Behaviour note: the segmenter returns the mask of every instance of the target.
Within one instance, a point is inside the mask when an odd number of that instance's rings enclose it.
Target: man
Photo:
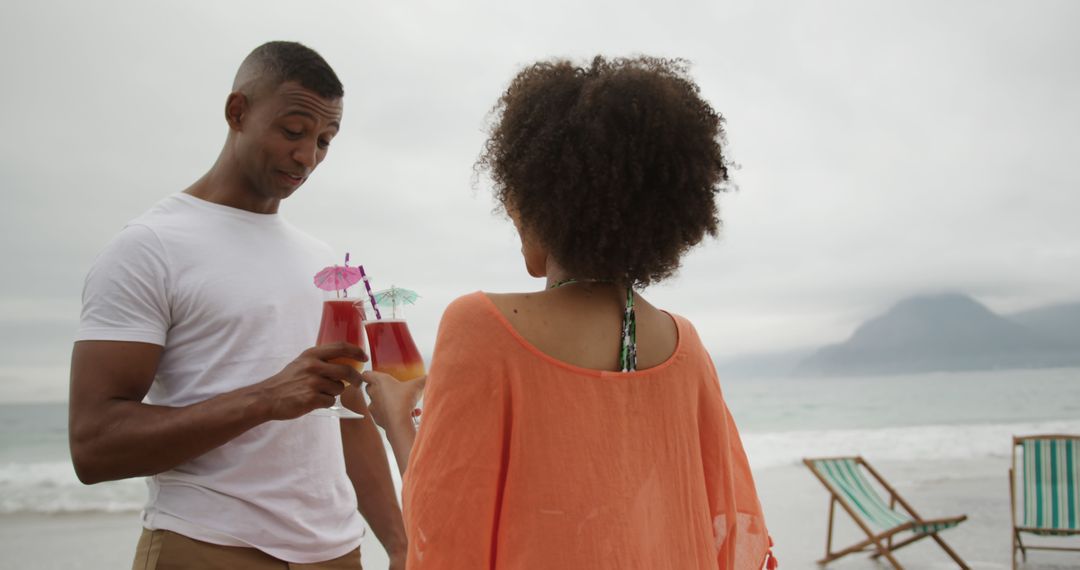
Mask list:
[[[328,362],[336,358],[368,359],[360,348],[344,344],[311,348],[319,321],[321,296],[311,277],[334,256],[327,246],[294,228],[277,214],[280,203],[298,189],[322,161],[341,124],[343,89],[335,73],[317,53],[295,42],[270,42],[254,50],[240,66],[224,109],[229,132],[217,161],[201,179],[128,224],[100,255],[86,278],[81,322],[72,357],[69,431],[73,463],[84,484],[147,475],[149,492],[134,568],[205,568],[360,568],[359,546],[365,517],[391,557],[391,568],[404,568],[405,535],[384,449],[372,420],[340,420],[304,414],[329,405],[342,390],[347,406],[365,411],[356,389],[360,375],[350,367]]]

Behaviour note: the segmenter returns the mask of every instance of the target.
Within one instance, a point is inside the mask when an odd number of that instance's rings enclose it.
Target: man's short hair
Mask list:
[[[292,81],[326,99],[338,99],[343,97],[344,91],[341,82],[329,64],[315,51],[297,42],[281,41],[271,41],[257,47],[244,59],[237,73],[233,89],[247,91],[254,89],[267,88],[273,89],[285,82]]]

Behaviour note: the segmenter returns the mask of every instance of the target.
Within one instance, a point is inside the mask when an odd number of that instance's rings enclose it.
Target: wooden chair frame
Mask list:
[[[1080,435],[1052,434],[1042,434],[1027,436],[1013,436],[1012,441],[1012,462],[1009,470],[1010,510],[1012,525],[1012,550],[1011,554],[1012,568],[1016,570],[1018,565],[1016,555],[1017,551],[1021,552],[1022,561],[1026,562],[1026,554],[1028,550],[1080,552],[1080,547],[1059,547],[1040,545],[1025,545],[1022,541],[1022,533],[1028,533],[1046,536],[1049,532],[1058,537],[1080,536],[1080,530],[1061,530],[1019,526],[1017,519],[1016,478],[1017,458],[1017,447],[1022,446],[1023,442],[1027,440],[1060,439],[1080,439]]]
[[[960,523],[967,519],[966,515],[934,519],[923,519],[896,491],[890,484],[860,456],[852,457],[832,457],[804,458],[803,462],[830,493],[829,521],[825,557],[817,561],[821,566],[850,554],[861,552],[873,552],[871,558],[885,557],[896,570],[903,570],[903,566],[893,557],[893,552],[927,537],[931,538],[964,570],[970,569],[959,555],[940,538],[937,531],[915,535],[894,543],[895,535],[908,530],[919,524]],[[869,473],[890,495],[890,508],[894,509],[898,503],[914,520],[880,532],[876,533],[858,516],[851,505],[841,499],[812,463],[818,460],[852,459]],[[866,535],[867,539],[838,551],[832,551],[832,541],[835,505],[839,504]]]

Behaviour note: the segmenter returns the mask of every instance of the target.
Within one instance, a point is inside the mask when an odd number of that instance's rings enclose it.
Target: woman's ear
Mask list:
[[[525,262],[526,268],[530,276],[538,278],[545,277],[547,273],[548,255],[547,249],[529,237],[527,233],[520,233],[522,245],[521,250]]]
[[[506,210],[513,223],[518,234],[521,245],[521,252],[524,259],[527,271],[530,276],[538,278],[546,276],[547,271],[548,251],[531,234],[522,222],[519,212],[508,204]]]

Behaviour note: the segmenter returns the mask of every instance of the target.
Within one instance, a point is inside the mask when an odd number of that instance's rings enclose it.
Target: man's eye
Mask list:
[[[292,139],[299,138],[302,133],[298,131],[294,131],[283,127],[282,131],[288,138]]]
[[[330,145],[330,140],[320,139],[318,143],[320,148],[325,149],[327,149]]]

